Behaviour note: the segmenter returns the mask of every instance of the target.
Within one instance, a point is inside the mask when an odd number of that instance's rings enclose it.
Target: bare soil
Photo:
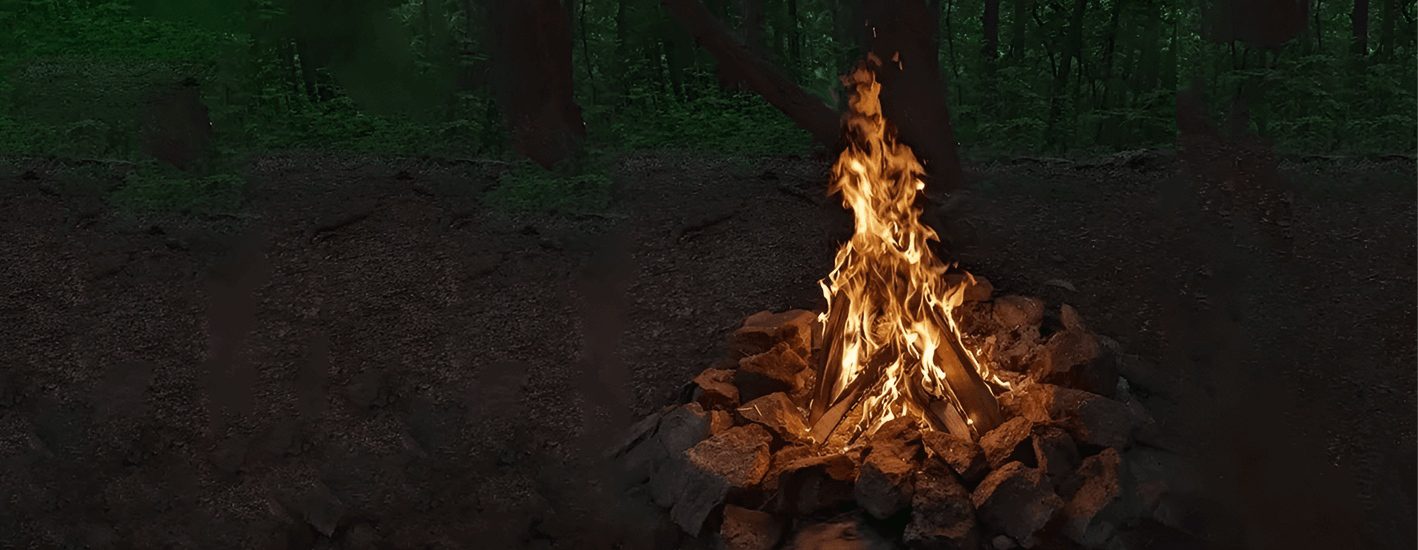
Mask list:
[[[725,336],[742,318],[758,310],[818,306],[818,285],[851,221],[825,193],[827,162],[802,158],[730,159],[660,154],[625,157],[614,172],[615,198],[604,213],[508,213],[485,204],[500,166],[306,155],[262,159],[251,165],[247,203],[237,216],[130,216],[104,203],[105,190],[122,182],[113,174],[44,163],[9,163],[0,169],[0,365],[0,547],[31,548],[640,548],[669,536],[653,512],[615,492],[600,454],[630,421],[670,401],[685,382],[722,355]],[[947,209],[931,210],[951,256],[1007,293],[1029,294],[1077,307],[1092,327],[1183,385],[1147,401],[1181,446],[1207,463],[1217,515],[1200,521],[1227,548],[1412,548],[1415,543],[1415,171],[1412,159],[1286,161],[1274,177],[1219,155],[1198,163],[1164,156],[1118,157],[1086,163],[1028,159],[968,166],[970,187]],[[1291,199],[1281,214],[1247,186],[1257,183]]]

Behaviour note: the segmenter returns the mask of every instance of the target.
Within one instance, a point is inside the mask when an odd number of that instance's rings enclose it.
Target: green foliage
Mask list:
[[[557,171],[548,171],[527,162],[520,162],[499,178],[497,186],[484,196],[487,204],[500,209],[515,211],[547,211],[565,213],[593,213],[603,211],[610,201],[612,182],[600,164],[583,168],[577,173],[561,173]]]
[[[293,148],[452,156],[500,156],[507,153],[507,131],[490,89],[489,23],[483,2],[460,0],[7,0],[0,3],[0,155],[47,155],[139,159],[142,119],[153,95],[186,78],[198,78],[222,158]],[[1319,3],[1317,23],[1278,50],[1267,51],[1206,36],[1202,7],[1194,2],[1091,0],[1083,18],[1082,46],[1068,74],[1060,76],[1074,1],[1033,0],[1018,19],[1012,2],[1000,2],[997,58],[983,56],[982,0],[945,0],[941,6],[939,49],[957,136],[967,153],[998,155],[1051,150],[1062,154],[1166,146],[1174,142],[1176,91],[1197,84],[1205,93],[1214,119],[1223,120],[1242,98],[1254,129],[1285,151],[1366,152],[1413,151],[1417,111],[1414,28],[1400,20],[1391,34],[1381,33],[1383,13],[1371,13],[1371,53],[1361,57],[1350,52],[1350,3]],[[592,147],[605,152],[665,148],[752,156],[803,152],[809,137],[760,98],[719,79],[714,60],[687,38],[654,0],[576,0],[564,2],[572,23],[572,68]],[[839,103],[837,75],[856,58],[860,26],[852,18],[854,0],[775,0],[764,3],[761,21],[750,21],[737,2],[705,2],[741,38],[756,24],[761,55],[829,103]],[[540,190],[543,182],[505,188]],[[521,204],[520,191],[507,197],[507,204]]]
[[[243,201],[244,179],[231,174],[218,174],[204,177],[185,174],[148,165],[128,173],[124,178],[123,184],[110,194],[109,202],[121,211],[137,214],[160,212],[175,212],[187,214],[209,214],[231,212],[238,210]]]

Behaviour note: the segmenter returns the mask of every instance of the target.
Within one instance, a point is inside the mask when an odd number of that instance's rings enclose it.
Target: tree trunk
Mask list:
[[[987,77],[993,73],[998,55],[999,13],[999,0],[984,0],[984,11],[982,17],[982,26],[983,36],[982,43],[984,67]]]
[[[1399,7],[1398,0],[1384,0],[1383,13],[1380,32],[1378,53],[1380,58],[1385,60],[1392,59],[1394,51],[1395,33],[1395,29],[1396,21],[1399,16]]]
[[[954,44],[954,37],[952,21],[952,12],[954,0],[945,0],[944,19],[948,58],[952,76],[959,77],[959,65]]]
[[[1366,56],[1368,52],[1369,8],[1369,0],[1355,0],[1353,10],[1351,14],[1352,32],[1352,49],[1353,53],[1361,57]]]
[[[759,56],[752,55],[746,46],[735,40],[726,27],[711,14],[699,0],[662,0],[662,5],[688,32],[698,44],[712,55],[720,66],[729,68],[751,89],[755,91],[813,136],[816,141],[834,147],[839,141],[839,118],[836,112],[793,82]]]
[[[875,32],[868,34],[868,52],[882,63],[875,68],[881,87],[880,99],[886,120],[896,128],[899,139],[911,148],[922,161],[931,181],[940,190],[956,189],[963,183],[955,138],[948,111],[946,87],[942,77],[934,37],[938,32],[937,19],[923,0],[887,0],[867,2],[863,5],[864,19]]]
[[[1122,8],[1122,0],[1113,0],[1112,11],[1104,38],[1105,42],[1102,54],[1102,70],[1103,90],[1101,100],[1102,107],[1107,108],[1110,103],[1110,94],[1112,90],[1113,73],[1117,36]]]
[[[798,8],[798,0],[787,0],[787,5],[789,21],[789,49],[790,59],[794,68],[792,72],[796,73],[800,70],[802,62],[802,56],[801,23],[799,19]]]
[[[573,99],[572,56],[572,38],[569,26],[569,15],[558,0],[503,0],[491,2],[488,12],[492,38],[490,50],[498,99],[512,136],[514,148],[544,167],[549,168],[578,154],[585,136],[585,128],[580,109]]]
[[[587,19],[587,11],[589,0],[581,0],[579,3],[579,21],[578,23],[582,45],[583,55],[583,63],[587,78],[587,83],[590,90],[593,105],[598,104],[596,80],[592,62],[592,57],[589,42],[589,27]]]
[[[1059,126],[1062,114],[1062,100],[1067,91],[1067,85],[1072,66],[1072,61],[1080,56],[1082,45],[1083,20],[1088,0],[1075,0],[1073,11],[1070,18],[1067,42],[1055,75],[1050,97],[1050,107],[1046,129],[1046,142],[1061,150],[1067,147],[1066,139],[1060,139]]]
[[[1023,58],[1025,53],[1027,37],[1027,26],[1030,0],[1013,0],[1012,5],[1011,35],[1008,56],[1012,63],[1019,63]]]

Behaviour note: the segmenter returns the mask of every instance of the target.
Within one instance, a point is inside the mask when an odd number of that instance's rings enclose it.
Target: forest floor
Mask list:
[[[808,158],[723,159],[683,154],[644,154],[617,161],[607,206],[577,213],[514,212],[483,200],[498,191],[500,165],[309,155],[261,158],[250,166],[245,204],[224,216],[131,215],[105,201],[123,178],[111,169],[24,161],[0,165],[0,323],[6,336],[0,378],[0,548],[357,548],[370,543],[401,548],[635,547],[660,534],[654,514],[617,496],[599,465],[602,449],[632,420],[668,402],[691,377],[723,355],[726,334],[753,311],[819,306],[818,286],[851,221],[825,193],[828,165]],[[1075,305],[1094,330],[1184,383],[1186,390],[1149,400],[1160,422],[1208,465],[1225,541],[1224,548],[1413,548],[1415,541],[1415,172],[1413,160],[1298,160],[1281,163],[1279,175],[1294,197],[1289,214],[1277,218],[1215,197],[1228,186],[1170,156],[1084,161],[1023,160],[969,165],[970,188],[947,212],[932,211],[954,259],[1007,292]]]

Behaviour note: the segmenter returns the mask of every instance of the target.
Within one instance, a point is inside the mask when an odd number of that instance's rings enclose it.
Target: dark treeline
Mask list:
[[[120,112],[141,79],[163,82],[197,77],[217,134],[228,147],[348,146],[374,150],[489,154],[505,149],[509,139],[499,106],[520,98],[497,94],[495,52],[519,43],[497,32],[510,7],[546,3],[485,0],[12,0],[0,8],[4,143],[7,149],[74,146],[75,136],[99,136],[94,149],[125,150],[116,138],[125,115],[102,111],[105,104]],[[1415,147],[1415,3],[1403,0],[1249,0],[1243,3],[1187,0],[920,0],[939,21],[934,40],[957,138],[966,152],[1002,154],[1038,151],[1085,153],[1172,145],[1177,91],[1196,86],[1217,120],[1244,110],[1249,128],[1289,152],[1410,152]],[[573,94],[591,143],[601,147],[705,147],[767,153],[800,151],[810,138],[717,63],[656,0],[550,0],[557,24],[570,39]],[[703,0],[703,5],[751,52],[830,105],[841,105],[839,75],[861,56],[861,0]]]

